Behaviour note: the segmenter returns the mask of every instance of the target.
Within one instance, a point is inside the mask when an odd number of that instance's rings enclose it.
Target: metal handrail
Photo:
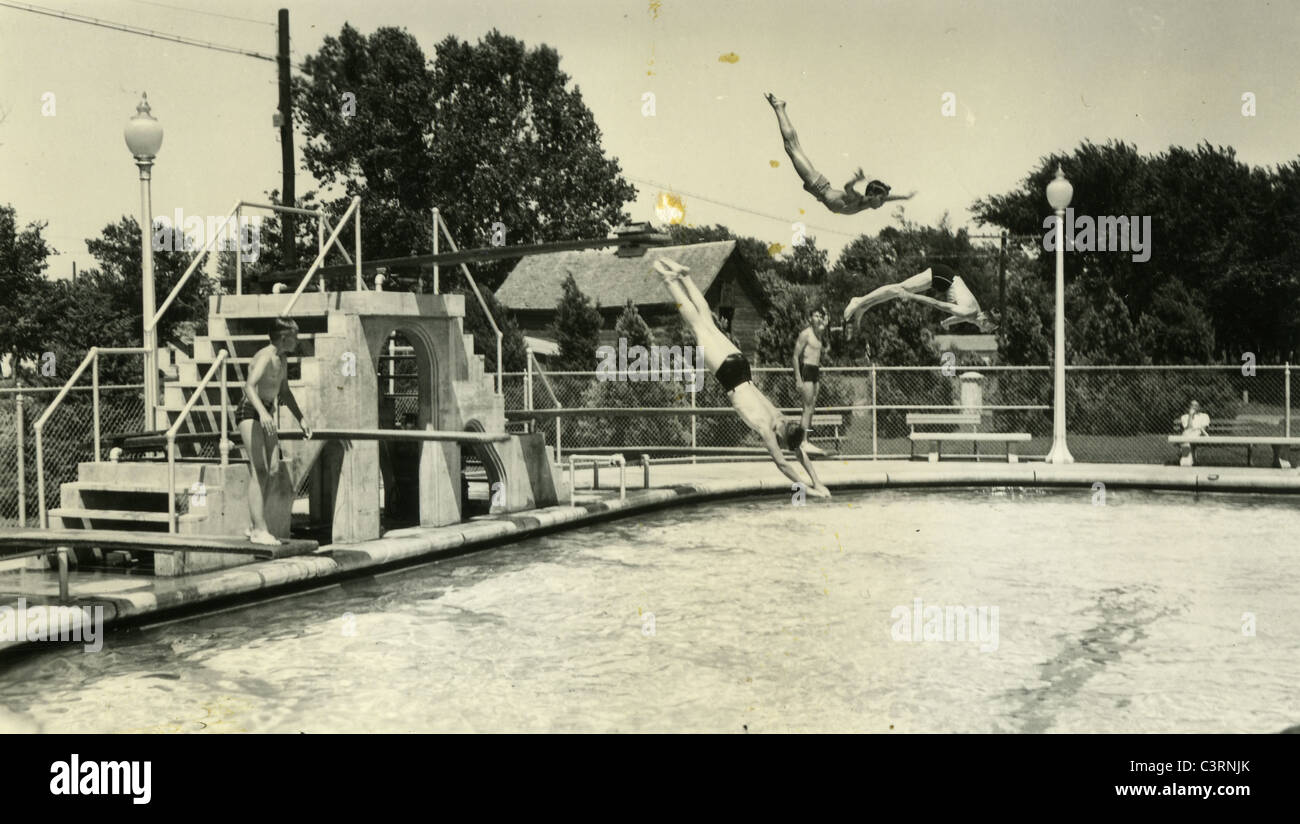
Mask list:
[[[496,336],[497,359],[496,394],[503,395],[503,334],[489,309],[473,276],[466,264],[462,262],[459,264]],[[435,228],[435,238],[437,234],[436,230],[440,227],[453,252],[460,252],[459,248],[446,226],[439,213],[435,211],[434,217],[437,224]]]
[[[35,435],[39,504],[39,521],[41,528],[49,528],[46,503],[43,454],[43,432],[46,422],[62,402],[74,384],[92,363],[94,367],[96,377],[93,392],[93,405],[95,410],[94,433],[95,452],[98,460],[100,445],[100,430],[98,418],[98,386],[97,376],[99,355],[128,354],[147,354],[146,347],[118,347],[108,348],[92,347],[51,403],[33,425]]]
[[[175,463],[176,435],[182,423],[186,421],[193,407],[203,395],[215,372],[220,368],[221,374],[221,440],[222,466],[228,465],[229,442],[226,437],[228,422],[228,400],[226,391],[224,363],[228,355],[228,351],[223,349],[198,384],[172,425],[165,434],[167,444],[168,478],[167,494],[168,504],[168,533],[178,533],[175,491]]]
[[[353,250],[357,256],[355,261],[357,282],[360,284],[361,259],[359,245],[359,237],[360,225],[359,218],[360,196],[353,198],[348,208],[340,218],[338,224],[333,230],[304,276],[285,307],[280,313],[280,317],[287,317],[291,311],[312,277],[322,264],[329,248],[336,242],[340,232],[346,224],[349,218],[355,216],[357,239],[357,248]]]
[[[219,239],[232,218],[236,217],[239,211],[241,202],[236,202],[219,227],[212,235],[197,254],[185,272],[151,318],[147,319],[145,328],[146,332],[155,329],[159,321],[194,272]]]
[[[528,361],[531,368],[535,368],[557,409],[564,409],[563,405],[540,364],[536,359],[535,355],[530,348],[527,352]],[[555,419],[555,439],[556,461],[559,462],[562,456],[562,420],[558,415]]]

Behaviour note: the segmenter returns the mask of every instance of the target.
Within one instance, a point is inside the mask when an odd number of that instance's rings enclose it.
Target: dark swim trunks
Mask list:
[[[730,393],[740,384],[752,381],[750,365],[743,355],[734,352],[722,361],[716,372],[716,377],[726,391]]]
[[[806,183],[804,185],[805,190],[807,191],[819,200],[825,200],[826,194],[830,187],[830,183],[827,177],[823,174],[819,174],[817,178],[812,184]]]
[[[819,365],[809,364],[801,362],[800,367],[800,372],[804,382],[813,383],[818,382],[820,371]]]
[[[253,420],[255,421],[260,419],[260,415],[246,397],[241,400],[236,409],[235,418],[236,426],[243,420]]]

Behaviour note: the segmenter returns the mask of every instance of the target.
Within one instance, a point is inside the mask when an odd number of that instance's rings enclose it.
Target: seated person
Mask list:
[[[1187,412],[1180,416],[1177,423],[1182,435],[1199,436],[1204,436],[1208,434],[1208,428],[1210,424],[1210,417],[1202,411],[1197,400],[1191,400]],[[1180,460],[1180,465],[1193,465],[1192,452],[1190,444],[1182,444]]]

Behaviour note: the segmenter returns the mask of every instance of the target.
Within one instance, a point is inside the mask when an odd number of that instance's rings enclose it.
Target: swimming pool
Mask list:
[[[1300,561],[1286,539],[1300,527],[1300,510],[1282,497],[1110,491],[1100,507],[1090,490],[960,489],[848,492],[798,508],[783,498],[733,500],[630,517],[238,610],[110,635],[99,654],[56,648],[5,663],[0,693],[11,726],[34,724],[46,731],[751,731],[1277,731],[1300,722],[1293,686],[1300,681]],[[985,636],[959,638],[925,608],[975,617]],[[912,631],[918,598],[924,630]]]

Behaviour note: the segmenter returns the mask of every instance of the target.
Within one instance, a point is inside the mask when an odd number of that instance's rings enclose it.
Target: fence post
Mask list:
[[[17,481],[18,503],[18,523],[20,528],[26,526],[25,462],[25,453],[24,396],[20,391],[16,396],[17,455],[17,464],[18,476]]]
[[[691,459],[692,464],[697,463],[696,455],[697,445],[697,424],[698,416],[694,412],[691,416],[691,448],[692,452]],[[700,371],[697,369],[693,375],[690,394],[691,406],[693,410],[697,408],[696,388],[700,379]]]
[[[99,394],[99,377],[98,356],[96,352],[92,366],[92,398],[93,430],[94,462],[101,462],[101,440]]]
[[[871,396],[872,418],[872,460],[878,460],[878,450],[877,409],[877,371],[874,362],[871,366]]]
[[[1291,371],[1289,361],[1285,364],[1285,437],[1291,437]]]

